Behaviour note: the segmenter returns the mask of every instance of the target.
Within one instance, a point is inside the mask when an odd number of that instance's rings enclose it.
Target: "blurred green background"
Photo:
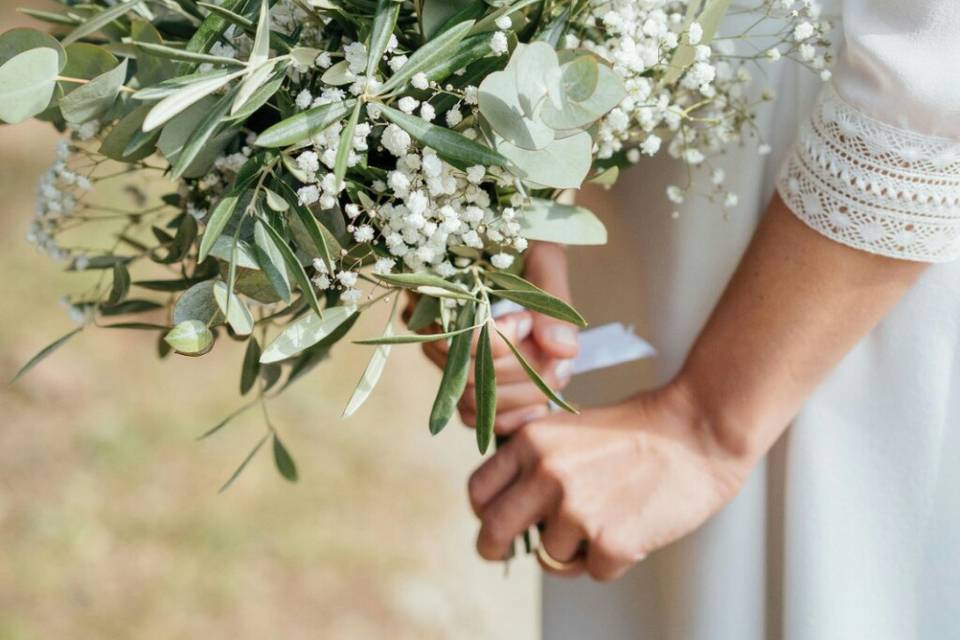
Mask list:
[[[208,357],[156,359],[153,333],[86,330],[13,387],[0,387],[0,640],[96,638],[366,639],[533,639],[539,611],[534,560],[521,557],[508,568],[480,562],[473,549],[476,524],[466,502],[465,480],[479,460],[471,432],[456,426],[431,439],[425,421],[439,376],[414,347],[395,347],[377,392],[353,419],[338,418],[370,355],[369,347],[344,345],[324,364],[271,405],[272,417],[300,468],[301,482],[288,485],[276,472],[266,446],[225,495],[216,491],[264,431],[258,411],[250,411],[208,441],[194,438],[242,403],[237,389],[242,346],[224,339]],[[7,380],[40,348],[72,327],[58,298],[82,284],[23,240],[32,216],[35,184],[52,160],[58,134],[48,125],[34,122],[0,128],[0,220],[0,378]],[[7,0],[0,0],[1,30],[32,24]],[[379,335],[384,318],[371,314],[355,328],[356,335]]]

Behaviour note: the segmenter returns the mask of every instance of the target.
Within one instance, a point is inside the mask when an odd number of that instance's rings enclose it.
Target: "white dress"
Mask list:
[[[797,216],[818,232],[860,250],[935,263],[873,332],[864,338],[814,393],[797,419],[732,503],[693,535],[653,555],[619,581],[606,585],[548,578],[544,582],[543,636],[550,640],[860,640],[960,639],[960,261],[960,155],[960,0],[846,0],[839,7],[844,42],[831,86],[787,64],[771,80],[780,99],[757,122],[775,148],[772,156],[760,157],[751,148],[733,152],[724,162],[741,204],[727,219],[701,202],[684,206],[674,221],[662,194],[667,184],[680,182],[683,169],[660,159],[639,165],[613,192],[585,195],[611,227],[609,248],[571,250],[575,301],[595,321],[630,321],[662,351],[656,362],[609,371],[578,382],[570,394],[588,402],[605,402],[668,379],[677,369],[732,272],[775,186]]]

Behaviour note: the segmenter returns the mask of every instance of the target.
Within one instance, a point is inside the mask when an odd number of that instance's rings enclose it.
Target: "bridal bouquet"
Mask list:
[[[827,75],[826,25],[810,0],[766,0],[747,8],[730,8],[730,0],[157,0],[64,0],[60,13],[26,9],[24,13],[52,25],[50,33],[17,28],[0,35],[0,119],[11,124],[35,117],[66,133],[53,166],[42,180],[30,240],[73,271],[98,273],[91,288],[66,300],[80,327],[40,352],[20,374],[87,326],[158,331],[160,354],[204,355],[225,337],[247,343],[239,386],[262,402],[308,372],[350,331],[359,314],[377,304],[393,304],[384,335],[355,341],[372,347],[371,359],[343,414],[355,413],[379,380],[392,345],[450,339],[450,354],[429,419],[432,434],[445,428],[465,387],[472,339],[479,332],[476,362],[477,441],[484,452],[492,437],[497,395],[490,350],[492,302],[503,300],[583,326],[581,313],[522,278],[522,256],[530,241],[601,245],[607,240],[604,227],[588,209],[558,201],[560,194],[589,182],[610,185],[621,168],[663,148],[680,161],[707,170],[712,186],[704,195],[729,207],[736,201],[710,162],[727,144],[751,142],[753,113],[764,98],[748,91],[752,68],[786,57]],[[134,182],[126,189],[137,205],[130,209],[96,200],[98,184],[146,176],[168,187],[154,203]],[[279,472],[295,480],[296,466],[271,424],[242,466],[270,439]],[[412,292],[417,303],[405,331],[394,334],[394,317],[402,290]],[[733,12],[751,14],[746,30],[719,38],[720,19]],[[512,344],[516,358],[550,401],[572,411],[541,379]],[[679,201],[688,189],[677,186],[666,197]]]

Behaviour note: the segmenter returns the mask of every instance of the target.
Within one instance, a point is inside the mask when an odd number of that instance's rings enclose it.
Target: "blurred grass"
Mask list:
[[[534,637],[538,613],[533,562],[525,558],[512,563],[510,575],[477,559],[472,545],[476,526],[465,501],[464,480],[479,461],[471,433],[454,425],[436,439],[427,435],[426,418],[438,377],[414,348],[395,348],[377,392],[355,417],[345,422],[338,417],[370,354],[368,348],[348,345],[271,405],[271,414],[300,468],[301,481],[293,486],[279,479],[266,446],[229,491],[218,496],[217,489],[264,431],[258,411],[250,411],[211,439],[198,443],[194,438],[242,403],[237,390],[242,347],[223,339],[208,358],[156,360],[153,334],[87,330],[13,386],[0,388],[0,640],[99,638],[365,639],[524,639]],[[57,299],[82,285],[23,240],[32,215],[35,182],[51,161],[57,132],[40,122],[0,128],[0,191],[2,195],[0,247],[0,377],[7,381],[34,352],[72,327]],[[3,29],[30,24],[2,0],[0,18]],[[355,330],[357,335],[377,335],[384,319],[372,313]]]

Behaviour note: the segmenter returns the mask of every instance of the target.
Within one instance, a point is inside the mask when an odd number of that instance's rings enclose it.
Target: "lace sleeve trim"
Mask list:
[[[779,175],[777,187],[787,206],[811,228],[843,244],[873,253],[896,258],[928,262],[944,262],[960,258],[960,141],[918,134],[870,118],[846,102],[830,86],[825,89],[812,116],[801,129],[798,141]]]

